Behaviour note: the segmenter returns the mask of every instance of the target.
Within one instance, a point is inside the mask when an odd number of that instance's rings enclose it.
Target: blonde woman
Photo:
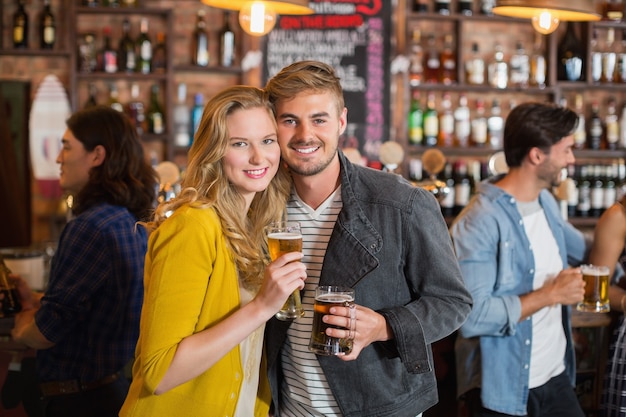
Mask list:
[[[267,266],[264,262],[263,226],[281,217],[290,188],[287,174],[280,166],[280,155],[273,112],[258,88],[235,86],[218,93],[206,106],[189,155],[189,162],[180,196],[159,206],[149,227],[153,230],[149,239],[145,270],[145,294],[131,387],[120,416],[267,416],[270,398],[262,352],[264,325],[279,309],[292,291],[303,288],[306,275],[301,252],[286,254]]]

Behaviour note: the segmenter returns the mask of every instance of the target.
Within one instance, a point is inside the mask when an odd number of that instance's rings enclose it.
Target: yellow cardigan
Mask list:
[[[144,280],[144,301],[140,324],[140,332],[133,369],[133,379],[128,395],[120,413],[120,417],[135,416],[141,417],[178,416],[194,417],[198,416],[217,417],[234,415],[243,377],[239,346],[232,350],[213,366],[197,377],[161,395],[155,395],[154,391],[169,367],[178,345],[183,338],[208,328],[240,307],[238,279],[236,267],[226,244],[217,214],[213,209],[199,209],[185,206],[180,208],[151,234],[146,257]],[[270,394],[264,360],[261,365],[259,387],[255,409],[255,417],[267,417],[270,401]]]

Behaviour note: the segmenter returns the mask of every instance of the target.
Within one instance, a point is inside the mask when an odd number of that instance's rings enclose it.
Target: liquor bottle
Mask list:
[[[457,215],[466,207],[470,199],[473,186],[470,176],[468,174],[467,162],[463,160],[457,160],[454,165],[454,170],[455,174],[454,178],[455,188],[455,199],[454,214]]]
[[[185,83],[179,83],[177,94],[177,102],[173,110],[174,129],[175,137],[174,141],[177,146],[186,147],[191,145],[191,137],[190,133],[191,129],[191,114],[189,109],[186,104],[187,91]]]
[[[135,127],[138,134],[143,135],[145,131],[146,116],[145,115],[145,108],[143,103],[138,96],[140,96],[139,85],[136,83],[131,83],[131,101],[127,105],[127,113],[131,121]]]
[[[137,71],[143,74],[149,74],[152,70],[152,43],[148,35],[149,27],[149,22],[147,18],[142,18],[140,22],[140,34],[137,39]]]
[[[485,107],[483,99],[477,99],[476,104],[476,113],[474,118],[471,123],[471,131],[472,145],[479,147],[483,147],[487,145],[488,136],[487,119],[485,116]]]
[[[235,65],[236,55],[236,40],[235,33],[230,24],[230,14],[227,10],[224,14],[224,23],[219,33],[220,45],[220,65],[224,67],[230,67]]]
[[[423,83],[424,77],[424,68],[423,64],[424,60],[424,52],[421,43],[421,30],[417,28],[412,31],[412,34],[409,73],[409,83],[411,87],[419,86]]]
[[[192,56],[192,64],[199,66],[208,66],[209,60],[208,37],[206,30],[206,24],[204,20],[205,13],[205,9],[199,9],[197,12],[196,24],[194,29],[192,47],[193,45]]]
[[[491,114],[487,120],[487,124],[488,140],[490,146],[494,149],[501,149],[503,145],[504,120],[501,114],[501,108],[498,100],[494,99],[492,103]]]
[[[588,136],[588,148],[593,150],[597,150],[601,149],[602,145],[602,141],[604,130],[603,124],[601,119],[599,115],[599,105],[597,101],[593,101],[591,108],[591,116],[589,120],[588,127],[587,138]]]
[[[40,47],[43,49],[53,49],[56,39],[56,28],[55,17],[51,10],[50,4],[50,0],[44,0],[44,7],[40,17],[39,25],[40,43]]]
[[[606,145],[607,149],[612,150],[616,150],[619,145],[620,136],[619,127],[619,121],[616,110],[616,102],[614,98],[610,97],[607,102],[607,113],[605,117],[606,141]]]
[[[593,217],[600,217],[603,211],[604,205],[604,167],[598,163],[593,166],[593,175],[590,181],[590,215]]]
[[[84,108],[94,107],[98,104],[96,99],[97,93],[97,89],[95,85],[96,84],[90,83],[88,85],[88,98],[84,106]]]
[[[439,122],[438,145],[442,147],[451,147],[454,143],[454,130],[455,122],[453,113],[451,108],[452,106],[451,100],[449,92],[444,92],[441,103],[441,107],[442,109],[439,115]]]
[[[583,99],[581,94],[576,94],[575,99],[575,111],[578,116],[578,124],[573,136],[574,136],[574,149],[581,149],[585,148],[587,142],[586,133],[586,123],[585,116],[584,112]]]
[[[557,54],[557,74],[558,80],[567,81],[578,81],[583,79],[583,59],[584,53],[580,41],[577,37],[575,31],[574,22],[568,21],[566,28],[566,33],[560,41],[558,45]]]
[[[622,0],[602,0],[600,6],[602,14],[602,19],[612,21],[618,22],[622,21],[624,8]]]
[[[469,139],[471,131],[470,120],[470,111],[467,98],[465,94],[461,94],[459,97],[459,103],[457,107],[454,111],[455,126],[454,131],[455,133],[456,145],[462,147],[467,147],[469,144]]]
[[[510,59],[510,82],[514,87],[523,88],[528,87],[530,76],[530,59],[522,43],[518,41],[516,44],[516,50]]]
[[[492,60],[489,64],[488,69],[488,77],[489,83],[492,87],[496,88],[503,89],[507,88],[509,80],[508,79],[508,65],[504,59],[504,53],[501,44],[496,44],[494,48],[494,55]]]
[[[435,96],[433,92],[429,92],[427,98],[427,106],[426,110],[424,114],[424,127],[423,131],[424,137],[424,142],[423,140],[425,146],[436,146],[437,144],[439,128],[439,122],[438,113],[435,106]]]
[[[622,36],[619,51],[616,58],[615,82],[620,83],[626,83],[626,29],[622,29]]]
[[[440,59],[439,60],[441,69],[439,81],[444,85],[448,85],[456,83],[457,77],[455,53],[453,49],[453,36],[447,33],[444,37],[444,45],[440,55]]]
[[[472,53],[471,57],[466,62],[465,66],[466,76],[466,83],[474,85],[484,85],[485,69],[485,63],[483,59],[479,53],[479,48],[478,43],[474,42],[471,49]]]
[[[588,217],[590,213],[591,206],[590,187],[591,185],[589,177],[589,172],[590,166],[582,165],[580,168],[580,174],[578,184],[579,195],[578,200],[577,211],[577,216],[582,217]]]
[[[568,217],[572,217],[576,216],[576,210],[578,205],[579,199],[578,181],[579,171],[579,166],[574,164],[570,164],[567,169],[568,173],[568,179],[571,180],[572,187],[568,191],[567,195]]]
[[[626,148],[626,102],[624,102],[622,106],[621,114],[619,122],[620,138],[619,142],[619,146],[622,148]]]
[[[434,34],[429,34],[427,40],[427,47],[424,59],[425,64],[424,69],[425,82],[430,83],[436,83],[439,81],[440,65],[439,53],[438,53],[435,36]]]
[[[614,45],[615,29],[611,27],[607,29],[606,45],[602,54],[602,67],[601,73],[600,82],[607,83],[614,82],[614,76],[616,65],[616,61],[617,55],[614,49]]]
[[[471,16],[473,13],[473,0],[459,0],[458,3],[458,12],[463,15],[467,16]]]
[[[135,43],[130,36],[130,28],[131,24],[128,19],[124,19],[122,26],[122,37],[120,40],[118,51],[118,66],[120,71],[130,73],[135,72],[137,67],[136,60]]]
[[[449,15],[450,13],[450,8],[451,0],[435,0],[435,12],[444,15]]]
[[[616,162],[617,164],[617,172],[616,195],[615,197],[616,201],[621,201],[626,195],[626,163],[624,158],[618,158]]]
[[[542,40],[543,35],[536,33],[532,53],[530,59],[530,75],[529,84],[533,87],[544,88],[546,84],[547,66],[545,56],[543,55]]]
[[[159,93],[160,89],[158,84],[153,84],[151,88],[151,92],[150,97],[147,113],[148,129],[150,133],[157,134],[161,134],[165,132],[165,123],[163,110],[161,105],[159,101]]]
[[[493,15],[493,8],[495,5],[495,0],[481,0],[480,6],[480,10],[481,14],[489,16]]]
[[[617,188],[618,166],[616,161],[611,164],[605,166],[604,190],[603,191],[603,213],[607,209],[611,207],[616,201],[617,192]]]
[[[28,48],[29,20],[28,16],[25,10],[24,4],[24,0],[19,0],[17,9],[13,16],[13,26],[12,30],[13,46],[16,48]]]
[[[166,72],[167,60],[167,55],[165,39],[165,34],[162,32],[157,32],[156,40],[157,40],[153,50],[152,59],[152,70],[154,73],[158,73],[162,74]]]
[[[109,87],[109,98],[108,105],[115,110],[119,111],[119,112],[123,113],[124,111],[123,105],[120,103],[119,98],[119,92],[116,85],[112,83],[111,83]]]
[[[409,117],[409,143],[415,145],[422,145],[423,139],[423,112],[421,108],[420,99],[420,92],[417,90],[413,90],[412,94]]]
[[[104,46],[102,52],[103,70],[107,73],[113,73],[117,72],[118,68],[117,59],[117,51],[111,47],[111,31],[110,27],[105,27],[103,30],[104,42]]]
[[[602,75],[603,70],[602,67],[602,53],[601,48],[598,41],[598,30],[594,27],[592,31],[590,42],[589,41],[590,55],[591,78],[594,83],[600,82]]]
[[[455,196],[455,187],[454,172],[452,163],[446,162],[443,169],[439,175],[439,180],[445,183],[448,189],[448,193],[440,201],[441,210],[443,216],[448,217],[454,216]]]
[[[196,93],[194,97],[194,104],[192,108],[191,114],[192,142],[197,131],[202,117],[204,106],[204,97],[202,93]]]

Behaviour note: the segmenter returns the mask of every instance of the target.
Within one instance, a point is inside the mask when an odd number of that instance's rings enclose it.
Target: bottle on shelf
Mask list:
[[[626,29],[622,29],[621,33],[622,36],[618,53],[616,55],[615,81],[615,82],[620,83],[626,83]]]
[[[121,112],[122,114],[124,110],[123,106],[119,100],[119,92],[116,84],[112,82],[109,86],[109,96],[108,105],[115,110]]]
[[[104,42],[104,46],[102,52],[102,56],[103,68],[104,72],[109,73],[113,73],[117,72],[118,68],[117,57],[117,51],[112,47],[111,42],[111,28],[107,26],[103,30]]]
[[[591,106],[591,116],[589,120],[587,136],[588,140],[588,148],[594,150],[598,150],[602,148],[602,143],[604,128],[602,121],[599,114],[599,104],[595,99]]]
[[[450,9],[451,1],[452,0],[435,0],[435,6],[434,8],[435,12],[444,15],[450,15],[451,11]]]
[[[508,75],[508,65],[504,59],[504,54],[502,46],[497,42],[494,48],[494,55],[492,60],[489,64],[488,69],[488,77],[489,83],[492,87],[496,88],[503,89],[507,88],[509,82]]]
[[[579,196],[578,183],[579,167],[574,164],[570,164],[567,169],[568,173],[568,177],[571,181],[572,187],[568,190],[567,197],[567,207],[568,217],[572,217],[576,216],[576,211],[578,204]]]
[[[601,57],[602,61],[602,68],[601,73],[600,82],[607,83],[611,83],[615,81],[614,76],[616,65],[616,60],[617,56],[614,49],[614,45],[615,29],[611,27],[607,29],[606,45],[603,49]]]
[[[174,132],[175,135],[174,142],[176,146],[186,147],[191,145],[191,113],[186,104],[187,92],[186,84],[182,82],[178,84],[177,93],[177,102],[173,110]]]
[[[155,134],[161,134],[165,132],[165,124],[164,115],[160,101],[160,88],[158,84],[152,84],[151,89],[150,98],[147,113],[148,129],[150,133]]]
[[[470,200],[472,192],[473,186],[471,179],[468,173],[467,161],[461,159],[456,161],[454,165],[454,170],[455,174],[454,178],[455,190],[455,197],[454,214],[457,215],[466,207]]]
[[[423,141],[425,146],[435,146],[437,145],[439,129],[439,119],[438,114],[435,103],[435,95],[433,92],[429,92],[427,96],[427,106],[426,110],[424,114],[424,130],[423,128],[424,139]]]
[[[196,93],[194,96],[194,104],[192,108],[191,115],[192,141],[193,141],[201,120],[204,108],[204,97],[202,93]]]
[[[600,82],[602,78],[603,68],[603,54],[598,39],[598,30],[595,26],[592,30],[592,33],[590,43],[591,56],[590,60],[591,72],[591,78],[594,83]]]
[[[606,20],[618,22],[622,21],[624,9],[623,0],[602,0],[600,6],[603,20]]]
[[[441,111],[439,114],[439,122],[438,145],[442,147],[451,147],[454,143],[454,130],[455,122],[452,107],[450,92],[444,92],[441,103]]]
[[[501,108],[498,100],[494,99],[492,103],[491,111],[490,115],[487,120],[487,127],[488,141],[490,146],[494,149],[501,149],[503,145],[504,120],[501,114]]]
[[[0,293],[3,294],[0,312],[0,317],[13,317],[14,315],[22,310],[21,300],[16,286],[9,276],[12,272],[6,264],[2,255],[0,253]]]
[[[115,8],[121,7],[120,6],[120,0],[104,0],[104,5],[108,7]]]
[[[533,87],[544,88],[546,84],[547,66],[545,57],[543,53],[542,40],[543,35],[536,33],[532,53],[530,59],[530,74],[529,85]]]
[[[622,105],[621,113],[619,123],[619,129],[620,133],[619,146],[622,148],[626,148],[626,103],[625,101]]]
[[[479,48],[478,43],[474,42],[471,48],[471,55],[469,59],[465,62],[466,81],[468,84],[475,85],[483,85],[485,80],[485,63],[479,52]]]
[[[205,15],[205,10],[200,8],[197,12],[195,30],[194,28],[192,47],[193,47],[192,54],[192,64],[199,66],[208,66],[209,62],[209,58],[208,35],[206,29],[206,23],[204,19]]]
[[[220,47],[220,65],[224,67],[232,67],[236,61],[236,38],[235,33],[231,26],[230,19],[230,13],[226,10],[223,15],[224,23],[219,33]]]
[[[614,161],[610,164],[605,165],[604,191],[603,189],[603,211],[611,207],[616,201],[617,189],[617,185],[618,169],[617,162]]]
[[[158,74],[162,74],[166,72],[167,62],[167,54],[165,38],[165,32],[158,31],[156,38],[156,43],[153,50],[152,59],[152,71]]]
[[[617,114],[616,105],[616,101],[614,97],[610,97],[607,101],[607,113],[605,117],[606,145],[607,149],[612,150],[616,150],[619,146],[620,135],[619,128],[619,119]]]
[[[600,164],[595,164],[593,167],[593,173],[592,177],[590,181],[590,216],[595,217],[600,217],[603,212],[604,208],[604,166]]]
[[[591,167],[586,165],[581,165],[578,183],[578,204],[576,210],[576,215],[579,217],[587,217],[590,215],[591,205],[591,201],[590,190],[591,186],[589,168]]]
[[[25,0],[18,0],[18,7],[13,16],[12,36],[13,44],[14,48],[28,48],[29,20],[28,15],[25,10]]]
[[[495,0],[481,0],[480,5],[480,10],[481,14],[489,16],[493,15],[493,8],[495,5]]]
[[[126,107],[127,113],[132,123],[135,127],[138,134],[143,135],[145,131],[146,116],[145,115],[145,107],[143,103],[140,99],[140,94],[139,85],[136,83],[131,83],[131,99],[128,103]]]
[[[581,42],[576,35],[575,30],[574,22],[568,21],[566,27],[566,33],[560,41],[557,50],[557,79],[563,81],[579,81],[583,79],[583,61],[584,53]]]
[[[88,98],[83,108],[87,108],[92,107],[98,105],[97,100],[97,89],[95,85],[96,84],[90,83],[88,85]]]
[[[140,21],[140,34],[136,40],[137,46],[137,71],[143,74],[147,74],[152,72],[152,57],[153,45],[148,33],[149,31],[149,20],[143,17]]]
[[[473,0],[458,0],[458,13],[467,16],[471,16],[473,13]]]
[[[437,47],[435,35],[431,33],[428,35],[427,42],[427,47],[424,58],[424,74],[425,82],[430,83],[436,83],[439,81],[440,71],[440,62],[439,53]]]
[[[121,3],[122,7],[137,7],[138,5],[138,0],[121,0]]]
[[[515,52],[510,59],[510,82],[512,86],[520,88],[528,87],[530,76],[530,58],[525,49],[521,41],[517,41],[516,44],[516,48]]]
[[[424,79],[424,68],[423,64],[424,60],[424,53],[421,41],[421,31],[419,28],[415,28],[412,33],[410,56],[409,77],[409,85],[412,87],[418,86],[422,84]]]
[[[456,56],[453,47],[453,36],[447,33],[444,37],[444,42],[442,51],[441,51],[439,60],[440,64],[440,76],[439,80],[443,85],[448,85],[456,83],[456,77],[457,73],[456,64]]]
[[[456,145],[460,147],[467,147],[469,144],[471,130],[470,119],[470,110],[468,106],[468,100],[466,94],[460,94],[459,99],[459,103],[457,107],[454,111],[455,126],[454,128]]]
[[[448,193],[440,201],[440,205],[443,216],[447,217],[451,217],[455,214],[454,210],[455,206],[455,183],[453,165],[451,162],[446,162],[443,169],[439,175],[439,180],[445,183],[448,189]]]
[[[586,147],[587,140],[586,133],[586,122],[582,94],[576,94],[575,99],[575,105],[574,109],[578,116],[578,124],[573,136],[575,149],[582,149]]]
[[[412,4],[412,11],[415,12],[428,12],[429,9],[428,6],[427,0],[414,0]]]
[[[472,146],[483,147],[487,145],[488,138],[488,134],[487,119],[485,115],[485,105],[483,100],[479,98],[476,101],[476,111],[474,119],[471,122],[471,132]]]
[[[39,24],[40,44],[40,49],[53,49],[56,41],[56,26],[55,17],[52,12],[50,4],[50,0],[44,0],[44,7],[40,16]]]
[[[118,66],[120,71],[130,73],[134,73],[137,68],[136,58],[135,43],[130,35],[130,30],[131,24],[129,19],[125,18],[122,23],[122,36],[119,43],[118,54]]]
[[[423,112],[421,107],[420,98],[420,92],[417,90],[413,90],[412,93],[410,109],[409,116],[409,124],[408,128],[409,132],[409,143],[413,145],[422,145],[423,141]]]

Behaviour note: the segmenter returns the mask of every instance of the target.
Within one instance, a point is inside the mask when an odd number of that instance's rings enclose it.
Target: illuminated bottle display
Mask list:
[[[39,27],[40,41],[40,47],[43,49],[53,49],[56,41],[56,28],[55,17],[51,10],[50,4],[50,0],[44,0],[44,7],[40,17]]]
[[[12,30],[13,46],[16,48],[28,48],[29,19],[25,9],[24,4],[24,0],[18,0],[18,7],[13,17],[13,26]]]

